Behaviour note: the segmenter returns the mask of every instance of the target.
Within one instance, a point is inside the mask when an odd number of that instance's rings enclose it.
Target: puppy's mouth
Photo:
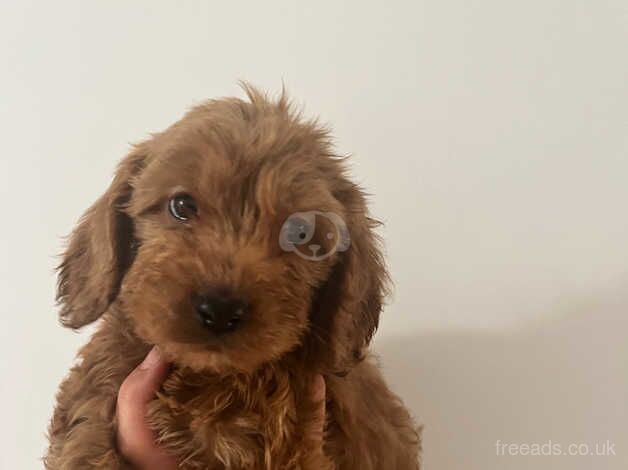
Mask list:
[[[200,348],[209,352],[223,352],[226,347],[224,340],[218,338],[205,336],[203,337],[199,334],[177,334],[175,333],[168,338],[168,342],[176,343],[181,345],[193,347],[195,350]]]
[[[169,329],[167,341],[193,347],[196,349],[201,348],[210,352],[223,352],[232,343],[237,332],[232,332],[228,334],[217,335],[208,330],[202,321],[193,318],[185,321],[178,321]]]

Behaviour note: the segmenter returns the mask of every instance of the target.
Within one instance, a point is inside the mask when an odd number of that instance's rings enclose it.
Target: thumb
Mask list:
[[[158,349],[154,347],[143,361],[125,380],[121,386],[118,394],[116,411],[118,424],[117,433],[118,448],[125,457],[138,468],[170,468],[176,468],[174,459],[156,446],[154,434],[146,423],[147,404],[154,398],[156,393],[168,374],[168,364],[163,358]]]
[[[155,394],[166,377],[168,372],[168,364],[163,358],[158,348],[154,346],[140,365],[126,378],[121,387],[118,396],[118,404],[126,408],[126,405],[146,404]]]

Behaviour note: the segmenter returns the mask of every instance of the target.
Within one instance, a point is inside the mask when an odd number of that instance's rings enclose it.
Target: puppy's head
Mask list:
[[[332,153],[327,134],[314,123],[301,121],[283,97],[274,103],[251,88],[246,88],[249,100],[229,99],[209,102],[193,109],[183,119],[138,147],[123,160],[108,191],[87,211],[72,235],[59,270],[58,300],[61,304],[61,322],[75,329],[97,319],[114,302],[143,340],[158,345],[173,362],[198,370],[250,371],[289,352],[302,351],[320,370],[346,370],[357,360],[377,327],[387,276],[361,190],[346,178],[343,162]]]

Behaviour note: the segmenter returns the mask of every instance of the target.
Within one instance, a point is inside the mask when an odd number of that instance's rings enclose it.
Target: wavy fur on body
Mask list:
[[[61,386],[49,432],[50,446],[44,462],[47,469],[129,468],[115,447],[115,402],[121,383],[155,343],[173,366],[173,371],[149,408],[148,420],[162,445],[178,458],[183,469],[352,469],[418,469],[419,433],[402,402],[390,392],[366,350],[378,323],[387,281],[385,266],[361,189],[348,179],[343,160],[333,154],[327,131],[293,113],[285,96],[274,102],[246,85],[248,100],[228,99],[209,101],[191,110],[177,123],[138,146],[122,161],[108,191],[86,212],[72,234],[59,269],[58,297],[62,324],[75,329],[101,318],[97,332],[79,354],[79,360]],[[306,210],[336,213],[345,222],[351,238],[351,247],[318,261],[307,260],[279,247],[280,228],[289,215]],[[236,332],[211,338],[194,316],[190,297],[201,289],[218,285],[246,297],[250,312]],[[315,374],[323,374],[327,384],[327,411],[323,457],[303,431],[317,416],[306,392]],[[173,219],[168,212],[168,200],[181,191],[193,196],[198,206],[198,217],[185,223]],[[323,251],[331,243],[321,236]]]

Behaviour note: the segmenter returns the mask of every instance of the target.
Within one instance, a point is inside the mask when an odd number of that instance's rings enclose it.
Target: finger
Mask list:
[[[314,402],[322,402],[323,409],[324,411],[324,402],[326,390],[326,385],[323,376],[319,374],[315,376],[313,381],[312,388],[312,398]]]
[[[326,414],[326,386],[324,378],[320,375],[316,375],[313,380],[310,390],[310,395],[315,407],[315,412],[309,431],[309,438],[322,444]]]
[[[177,468],[174,459],[156,446],[154,434],[149,428],[146,422],[147,403],[154,398],[155,394],[168,374],[168,364],[163,358],[157,348],[153,348],[141,364],[125,379],[119,391],[116,410],[118,421],[117,438],[119,448],[125,457],[139,468]]]

